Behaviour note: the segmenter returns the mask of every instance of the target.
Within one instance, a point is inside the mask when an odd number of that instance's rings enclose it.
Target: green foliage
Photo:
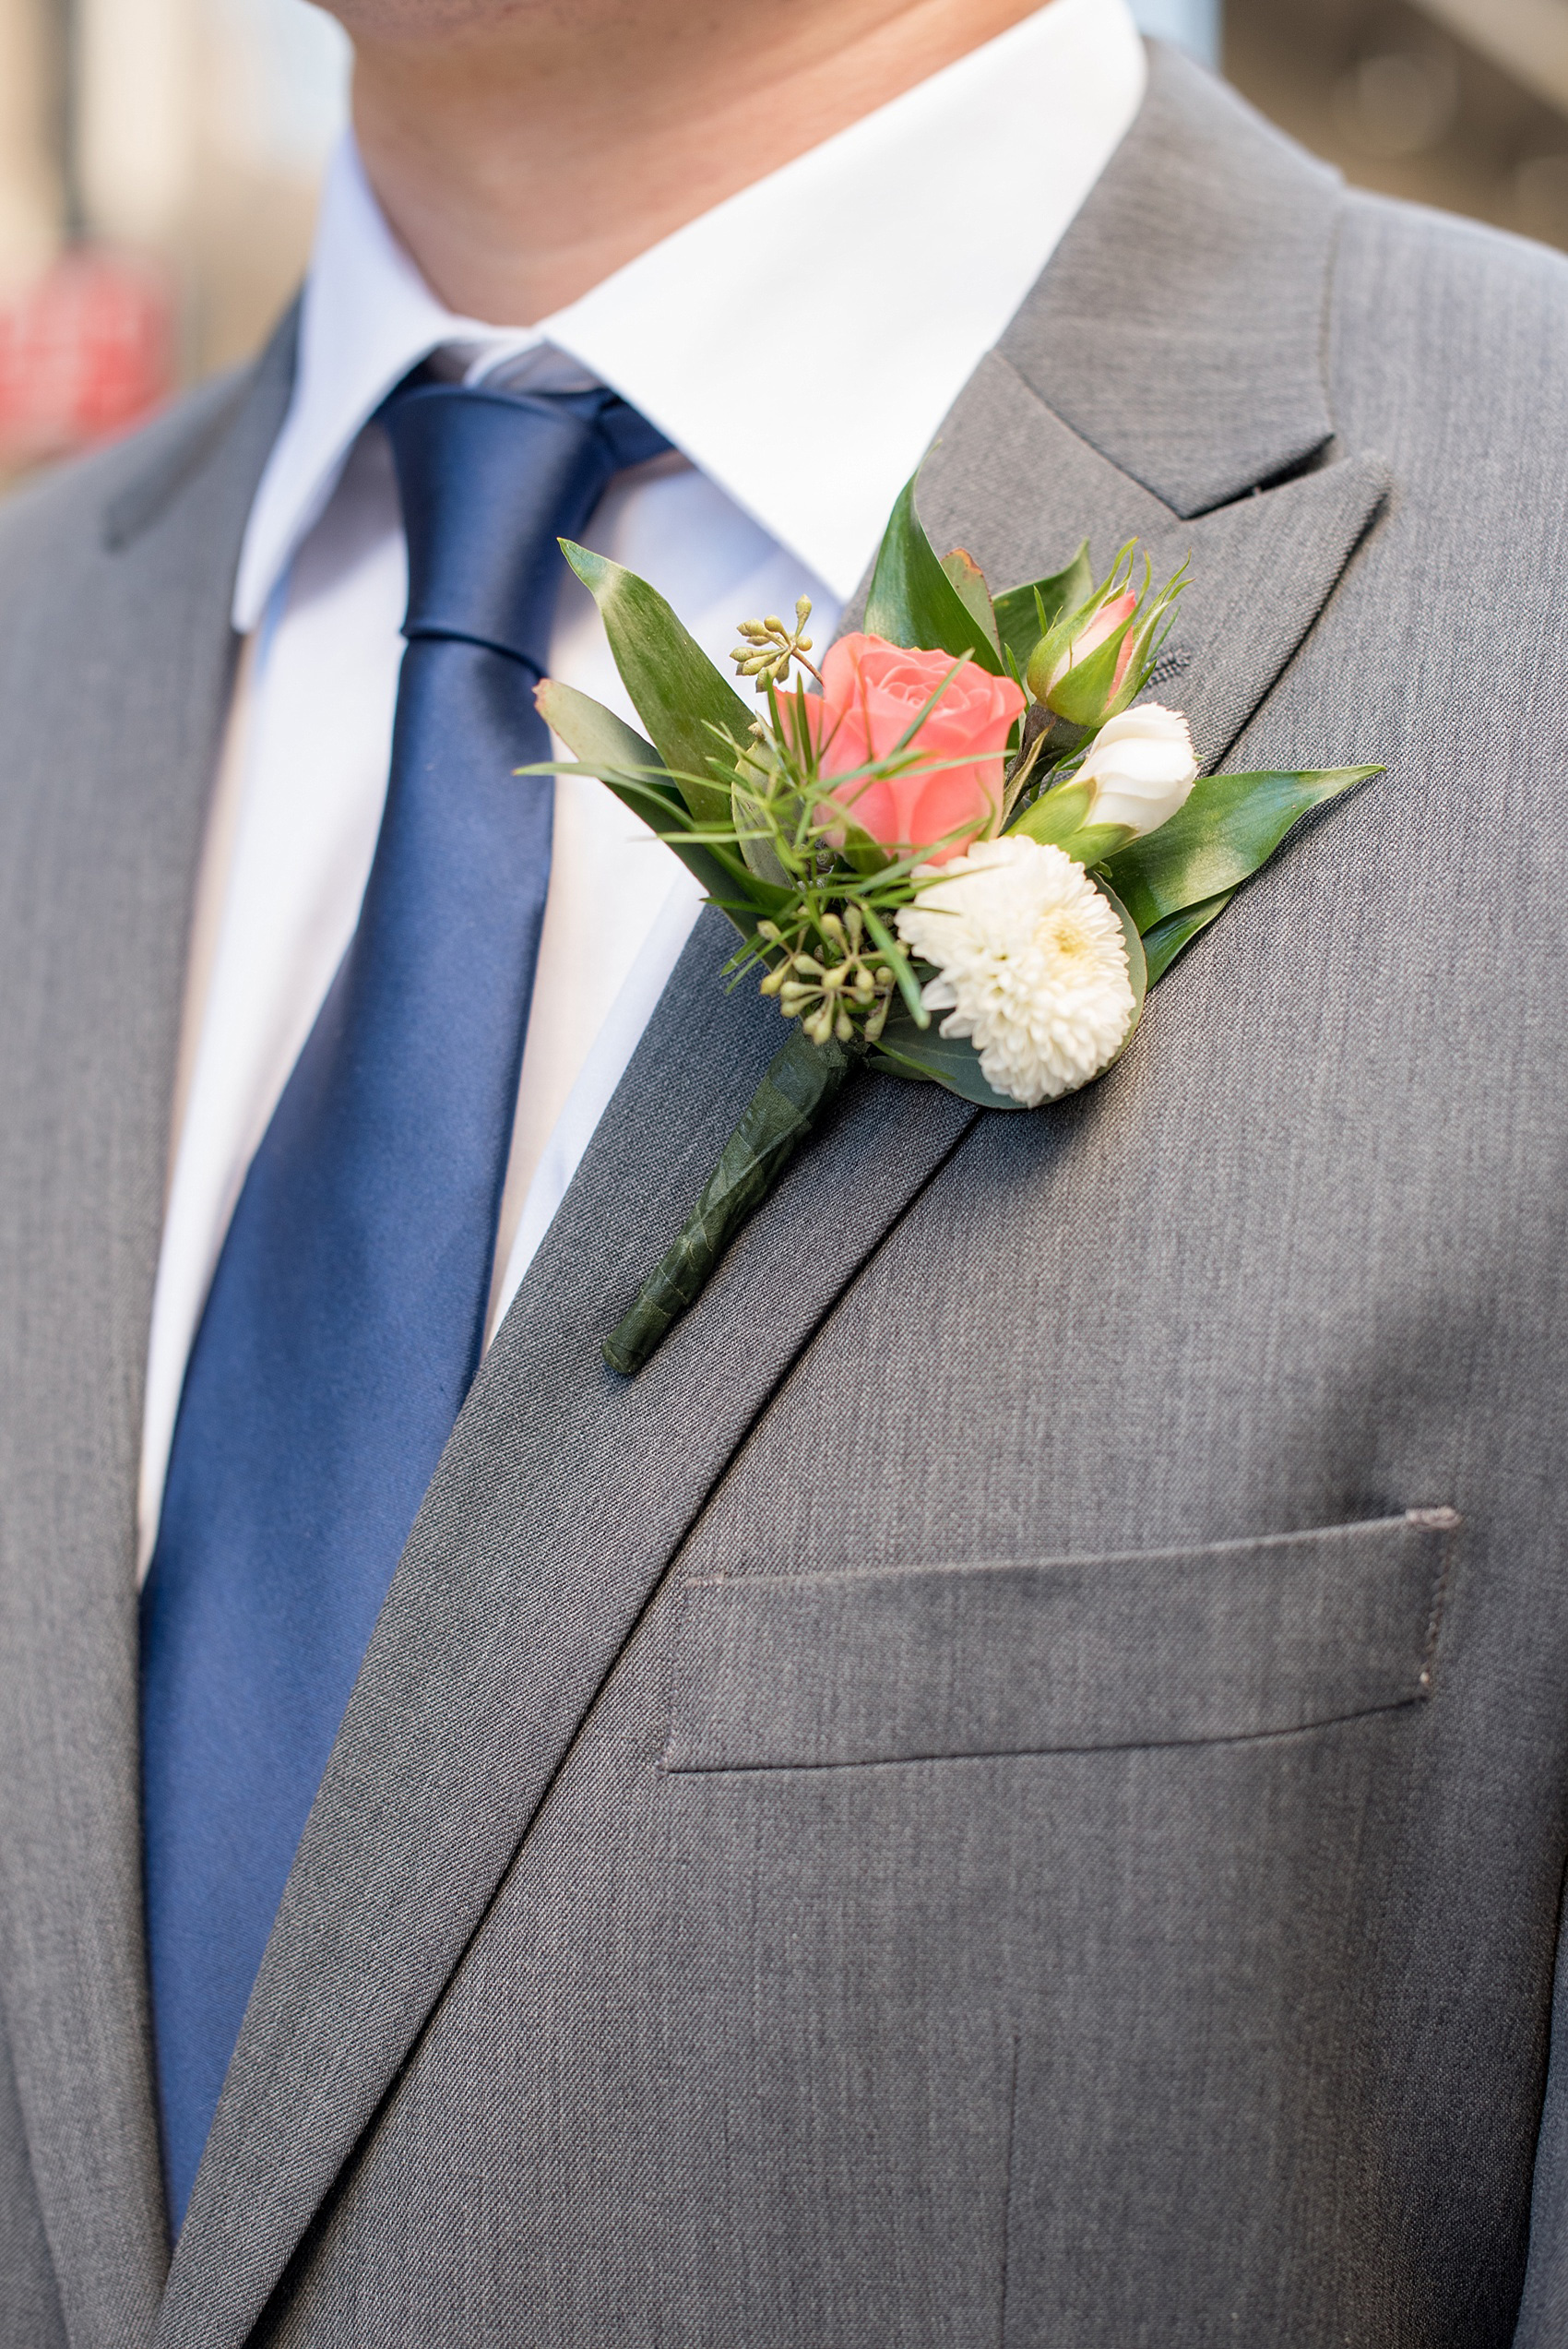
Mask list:
[[[896,504],[879,551],[865,616],[865,630],[904,648],[944,650],[956,659],[968,654],[992,674],[1004,671],[993,615],[988,623],[976,616],[939,561],[919,519],[915,506],[915,478],[910,478]]]
[[[683,815],[684,804],[652,745],[601,703],[556,679],[546,679],[535,691],[535,703],[541,716],[584,764],[598,772],[604,769],[644,779],[645,796]]]
[[[1064,838],[1060,844],[1064,853],[1085,867],[1093,867],[1102,864],[1133,837],[1130,827],[1104,823],[1084,827]]]
[[[1127,1030],[1114,1059],[1126,1050],[1142,1018],[1150,979],[1145,950],[1136,924],[1127,908],[1103,876],[1095,876],[1097,885],[1117,912],[1122,924],[1128,958],[1130,982],[1134,997],[1134,1011]]]
[[[1040,795],[1007,829],[1042,843],[1059,845],[1077,830],[1088,808],[1092,793],[1090,785],[1069,782]]]
[[[808,1139],[849,1072],[853,1059],[837,1043],[814,1043],[797,1028],[770,1065],[679,1236],[642,1287],[631,1309],[601,1348],[607,1364],[624,1377],[635,1376],[646,1365],[670,1328],[695,1301],[725,1247],[774,1188],[799,1148]]]
[[[1156,984],[1184,948],[1225,910],[1235,892],[1229,889],[1196,905],[1172,914],[1155,924],[1143,938],[1149,984]]]
[[[1000,657],[1002,648],[996,614],[983,573],[967,550],[959,547],[942,558],[941,568],[974,621],[985,631],[988,640]]]
[[[592,773],[658,832],[745,937],[758,921],[780,910],[790,893],[754,874],[726,844],[697,834],[678,783],[670,777],[653,746],[598,701],[555,680],[547,680],[536,690],[536,704],[547,721],[582,762],[577,771]],[[519,771],[561,771],[547,767]]]
[[[1160,829],[1133,841],[1107,860],[1111,881],[1145,935],[1166,918],[1232,892],[1275,853],[1291,827],[1311,808],[1379,774],[1377,767],[1301,772],[1267,772],[1200,778],[1183,806]]]
[[[668,771],[677,779],[688,811],[700,822],[728,824],[733,752],[749,739],[751,711],[687,632],[665,599],[634,573],[583,547],[561,541],[565,558],[596,599],[620,675]]]
[[[790,887],[790,877],[770,839],[766,809],[757,796],[737,778],[731,787],[731,815],[738,844],[744,864],[754,877],[787,892]]]
[[[1066,612],[1075,610],[1089,600],[1095,590],[1087,538],[1081,544],[1071,564],[1058,573],[1006,590],[995,599],[994,611],[1004,654],[1010,654],[1021,679],[1037,644]]]
[[[1012,1111],[1023,1106],[1010,1095],[994,1091],[984,1077],[975,1047],[968,1038],[945,1038],[935,1024],[921,1031],[905,1009],[892,1016],[872,1057],[872,1066],[906,1079],[935,1082],[982,1108]]]
[[[1114,824],[1082,824],[1093,796],[1091,785],[1069,781],[1049,791],[1034,802],[1006,829],[1045,845],[1054,845],[1087,868],[1105,861],[1132,838],[1128,828]]]

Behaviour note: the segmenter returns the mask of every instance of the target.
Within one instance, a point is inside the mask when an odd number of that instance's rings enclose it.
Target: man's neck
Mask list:
[[[362,161],[385,213],[434,291],[454,311],[498,324],[527,326],[569,303],[661,238],[1032,13],[1039,0],[727,0],[711,6],[647,0],[588,6],[525,7],[497,19],[421,34],[368,33],[342,10],[356,36],[354,123]],[[754,292],[759,303],[768,300],[768,255],[757,254]]]

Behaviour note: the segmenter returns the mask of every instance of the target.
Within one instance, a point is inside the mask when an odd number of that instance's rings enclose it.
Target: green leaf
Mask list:
[[[729,779],[706,782],[722,751],[715,733],[741,746],[749,739],[753,713],[681,624],[669,603],[638,576],[590,551],[563,539],[561,544],[568,563],[596,599],[618,670],[664,764],[678,779],[678,787],[692,814],[702,823],[727,824],[730,819]]]
[[[842,820],[844,844],[839,853],[858,875],[868,877],[885,870],[897,861],[893,853],[885,847],[846,815]]]
[[[1008,590],[995,599],[994,613],[1003,648],[1011,652],[1021,674],[1040,638],[1064,613],[1077,608],[1093,596],[1095,582],[1086,538],[1068,567],[1056,574]]]
[[[1076,832],[1088,808],[1093,790],[1089,784],[1070,782],[1048,792],[1034,802],[1008,829],[1010,833],[1021,834],[1043,844],[1057,844]]]
[[[994,650],[1000,654],[1001,645],[994,608],[983,573],[966,549],[958,547],[941,559],[941,567],[972,617],[982,628]]]
[[[798,1028],[772,1061],[681,1232],[602,1350],[608,1365],[624,1377],[633,1377],[647,1364],[671,1326],[696,1301],[725,1248],[773,1191],[799,1149],[808,1141],[856,1063],[837,1041],[814,1046]]]
[[[956,659],[968,654],[990,673],[1002,674],[1003,662],[991,634],[971,613],[937,558],[916,513],[913,476],[896,501],[878,554],[864,622],[866,631],[905,648],[946,651]]]
[[[1124,645],[1138,618],[1134,613],[1123,622],[1094,651],[1074,664],[1051,686],[1043,677],[1038,686],[1042,698],[1049,689],[1049,705],[1054,712],[1075,725],[1096,729],[1110,715]]]
[[[944,1036],[937,1024],[921,1031],[902,1009],[890,1016],[872,1061],[902,1079],[932,1080],[975,1104],[988,1109],[1018,1110],[1026,1105],[989,1085],[971,1039]],[[1134,1008],[1121,1044],[1105,1067],[1109,1069],[1126,1049],[1142,1017],[1148,982],[1144,946],[1130,914],[1111,888],[1097,877],[1095,884],[1120,917],[1126,947]]]
[[[1199,904],[1165,917],[1146,934],[1142,942],[1147,964],[1148,984],[1157,984],[1185,947],[1224,911],[1236,892],[1228,889]]]
[[[1091,784],[1069,782],[1041,795],[1009,829],[1009,834],[1021,834],[1042,844],[1056,845],[1075,861],[1087,867],[1104,862],[1128,842],[1132,833],[1126,826],[1103,824],[1084,826],[1081,819],[1088,811],[1092,796]]]
[[[583,764],[643,820],[650,824],[744,936],[759,918],[777,913],[791,894],[749,874],[739,861],[716,846],[686,837],[691,818],[680,789],[667,777],[656,748],[600,702],[552,678],[536,689],[536,703],[542,716]]]
[[[630,774],[644,771],[652,789],[683,815],[684,804],[678,790],[667,776],[655,747],[603,704],[552,677],[536,688],[535,700],[540,715],[584,765]]]
[[[749,872],[761,881],[787,891],[791,888],[790,877],[778,855],[769,838],[760,801],[737,781],[731,787],[732,819],[739,841],[742,857]]]
[[[1273,855],[1294,823],[1309,809],[1384,771],[1378,767],[1292,772],[1270,772],[1201,778],[1182,807],[1159,829],[1134,841],[1107,860],[1111,881],[1144,934],[1165,917],[1239,887]]]
[[[1133,837],[1132,828],[1123,825],[1099,824],[1087,826],[1063,838],[1059,844],[1064,853],[1087,868],[1105,863]]]
[[[861,909],[868,931],[874,944],[894,973],[907,1008],[900,1018],[907,1018],[911,1027],[919,1032],[930,1029],[931,1018],[921,1001],[920,982],[901,947],[869,903],[862,903]]]
[[[985,1108],[1017,1112],[1024,1104],[990,1086],[980,1067],[979,1056],[970,1039],[944,1037],[936,1027],[921,1031],[902,1010],[890,1018],[872,1055],[872,1066],[885,1066],[885,1072],[908,1079],[934,1081],[958,1096]]]
[[[1106,1067],[1113,1066],[1129,1046],[1143,1015],[1149,980],[1146,950],[1132,915],[1114,889],[1100,876],[1095,876],[1095,884],[1121,919],[1128,956],[1130,982],[1134,996],[1134,1010],[1126,1031],[1117,1051]]]

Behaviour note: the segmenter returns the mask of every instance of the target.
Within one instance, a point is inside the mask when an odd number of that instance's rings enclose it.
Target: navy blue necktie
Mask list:
[[[579,534],[612,472],[668,446],[609,392],[535,398],[411,379],[381,411],[394,453],[410,553],[410,597],[386,810],[356,932],[250,1168],[222,1251],[187,1368],[141,1621],[146,1916],[171,2222],[178,2229],[289,1867],[396,1563],[480,1360],[498,1214],[549,878],[553,791],[512,770],[550,755],[534,703],[563,569],[555,537]]]

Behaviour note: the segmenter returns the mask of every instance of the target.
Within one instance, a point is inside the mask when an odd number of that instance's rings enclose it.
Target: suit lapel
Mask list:
[[[80,484],[82,549],[55,610],[33,598],[6,618],[5,884],[15,899],[0,931],[5,1097],[21,1111],[7,1122],[1,1255],[0,1674],[7,1697],[0,1713],[0,1934],[7,2030],[47,2236],[73,2349],[113,2349],[150,2338],[166,2259],[145,1994],[137,1804],[135,1502],[142,1382],[167,1160],[168,1120],[191,888],[232,662],[227,602],[244,516],[288,389],[292,346],[286,335],[249,380],[217,389],[125,458],[111,459]],[[62,490],[49,490],[37,513],[58,513]],[[25,506],[8,526],[26,534]]]
[[[1161,577],[1190,556],[1193,573],[1148,696],[1186,710],[1200,763],[1218,769],[1321,610],[1391,487],[1386,464],[1376,455],[1362,455],[1247,498],[1188,524],[1179,523],[1148,543],[1156,575]],[[1301,745],[1302,764],[1314,765],[1342,747],[1332,742]]]
[[[748,987],[727,996],[719,982],[725,934],[712,914],[699,925],[466,1404],[403,1556],[293,1866],[195,2189],[161,2313],[158,2349],[228,2349],[255,2324],[343,2164],[370,2126],[508,1867],[598,1690],[698,1512],[778,1383],[889,1227],[961,1143],[975,1113],[938,1090],[862,1077],[641,1377],[625,1384],[603,1368],[598,1344],[687,1209],[781,1033],[777,1018]],[[968,543],[999,581],[1056,567],[1086,531],[1102,554],[1136,530],[1165,561],[1192,551],[1200,576],[1171,648],[1173,687],[1211,758],[1229,745],[1315,616],[1384,493],[1376,460],[1333,463],[1319,358],[1330,212],[1322,174],[1199,75],[1158,51],[1149,104],[1060,256],[1070,304],[1051,271],[957,404],[929,470],[924,507],[940,543]],[[1213,350],[1260,255],[1237,233],[1212,283],[1201,245],[1213,146],[1229,203],[1291,219],[1293,188],[1312,220],[1286,248],[1293,279],[1269,293],[1270,337],[1246,332],[1234,362],[1254,371],[1218,420],[1188,415],[1162,362],[1189,368],[1188,400],[1212,390]],[[1100,312],[1147,318],[1149,349],[1128,345],[1139,379],[1103,394],[1092,367],[1052,385],[1049,323],[1098,286]],[[1127,219],[1170,206],[1171,160],[1189,216],[1168,223],[1154,263],[1182,273],[1172,290],[1123,240]],[[1173,292],[1181,330],[1161,353],[1162,303]]]
[[[1386,465],[1373,454],[1324,466],[1191,519],[1183,519],[1063,422],[1000,352],[987,357],[952,412],[921,476],[921,516],[939,548],[965,543],[998,587],[1061,568],[1086,533],[1102,571],[1129,537],[1140,536],[1158,581],[1189,560],[1192,573],[1150,694],[1185,709],[1203,766],[1218,767],[1321,609],[1390,487]],[[998,506],[995,477],[986,492],[987,464],[1016,489],[1013,502]]]
[[[1334,431],[1325,372],[1329,270],[1341,201],[1338,176],[1289,143],[1229,89],[1173,50],[1152,45],[1149,89],[1136,123],[999,345],[1002,352],[1063,423],[1178,515],[1187,518],[1214,509],[1306,464],[1324,450]]]
[[[922,477],[922,508],[940,544],[970,532],[973,553],[1002,585],[1059,568],[1087,531],[1102,568],[1126,537],[1141,535],[1159,576],[1191,554],[1193,575],[1155,691],[1186,709],[1205,766],[1219,763],[1324,603],[1390,486],[1382,459],[1336,447],[1326,378],[1328,290],[1340,200],[1338,177],[1286,140],[1237,97],[1174,51],[1154,43],[1146,105],[1034,291],[956,404]]]

